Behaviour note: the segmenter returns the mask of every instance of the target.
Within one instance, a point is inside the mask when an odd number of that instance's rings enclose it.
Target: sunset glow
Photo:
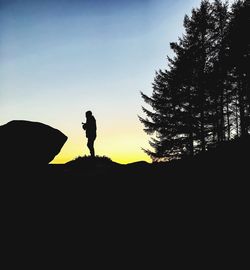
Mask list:
[[[97,120],[97,138],[95,142],[96,156],[106,156],[119,163],[128,163],[143,160],[151,163],[150,159],[141,148],[149,148],[149,137],[143,130],[143,125],[139,122],[138,115],[143,116],[141,106],[145,105],[140,95],[140,90],[150,95],[155,72],[161,68],[167,68],[166,56],[171,54],[169,43],[178,39],[182,35],[184,15],[191,13],[191,9],[199,5],[200,1],[196,0],[133,0],[123,1],[111,0],[107,1],[95,0],[50,1],[46,0],[36,1],[0,0],[0,55],[1,59],[0,72],[0,125],[19,119],[42,122],[62,131],[68,138],[60,152],[51,163],[65,163],[80,156],[89,155],[84,131],[80,123],[85,121],[85,112],[90,109]]]

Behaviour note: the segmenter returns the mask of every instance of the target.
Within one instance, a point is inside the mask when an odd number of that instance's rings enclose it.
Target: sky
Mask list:
[[[60,152],[51,163],[65,163],[80,156],[89,155],[86,138],[81,123],[85,121],[85,112],[90,109],[97,121],[97,137],[95,143],[95,149],[96,155],[109,157],[114,161],[124,164],[143,160],[151,163],[150,157],[141,149],[151,149],[148,142],[150,138],[143,130],[144,126],[139,120],[138,116],[146,117],[142,111],[142,106],[147,107],[140,95],[140,91],[150,96],[152,92],[152,84],[156,71],[167,68],[166,56],[173,56],[168,43],[177,41],[184,31],[183,22],[185,14],[190,15],[192,9],[200,6],[200,0],[67,0],[0,0],[0,126],[12,120],[26,120],[44,123],[58,129],[68,137]]]

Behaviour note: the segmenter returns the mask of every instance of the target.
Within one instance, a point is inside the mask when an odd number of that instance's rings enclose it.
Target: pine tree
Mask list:
[[[227,80],[226,50],[228,46],[226,36],[227,36],[229,16],[228,11],[228,3],[223,3],[219,0],[215,0],[212,6],[212,10],[211,17],[213,26],[210,31],[210,35],[211,47],[210,55],[211,69],[210,73],[211,77],[210,88],[210,99],[213,106],[212,110],[213,120],[213,137],[215,142],[221,142],[225,140],[227,133],[227,138],[230,139],[230,120],[231,112],[229,104],[230,104],[231,98],[230,94],[232,93],[228,87]]]
[[[185,32],[177,42],[171,42],[170,47],[174,53],[174,58],[167,57],[168,67],[165,71],[160,70],[155,74],[152,97],[150,97],[141,92],[142,99],[153,109],[142,108],[147,117],[145,118],[139,116],[139,120],[144,124],[144,131],[151,136],[150,144],[154,151],[143,149],[154,160],[167,160],[182,157],[186,155],[193,155],[206,150],[211,146],[215,146],[219,143],[229,139],[238,134],[243,136],[249,132],[250,121],[249,90],[249,35],[243,35],[239,29],[249,21],[249,7],[245,1],[239,1],[233,5],[231,13],[229,13],[228,4],[219,0],[215,0],[212,4],[206,0],[202,0],[199,8],[192,9],[191,17],[185,16],[183,21]],[[236,44],[240,40],[240,45]]]
[[[171,72],[159,70],[155,75],[153,86],[153,93],[151,98],[141,92],[142,97],[146,103],[150,105],[154,111],[154,112],[142,107],[143,111],[148,117],[145,119],[139,116],[139,120],[144,124],[144,131],[149,135],[153,135],[149,143],[154,149],[154,152],[147,149],[143,150],[154,160],[165,160],[177,155],[176,150],[175,141],[175,137],[177,125],[175,119],[175,109],[173,105],[174,103],[174,94],[169,87],[168,83],[171,79]]]
[[[250,53],[250,39],[249,34],[243,31],[245,30],[250,21],[250,5],[245,1],[237,1],[232,5],[232,9],[230,19],[228,38],[229,42],[229,69],[234,79],[234,83],[236,86],[236,93],[238,110],[239,114],[240,126],[240,135],[243,136],[247,135],[250,131],[250,91],[249,87]]]

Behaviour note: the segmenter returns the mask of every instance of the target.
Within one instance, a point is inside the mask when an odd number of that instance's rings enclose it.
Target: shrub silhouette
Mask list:
[[[98,165],[108,165],[114,163],[111,158],[110,158],[106,156],[98,156],[98,155],[94,158],[90,156],[84,155],[86,156],[79,156],[72,160],[66,163],[68,165],[76,167],[87,167],[93,165],[93,164]]]

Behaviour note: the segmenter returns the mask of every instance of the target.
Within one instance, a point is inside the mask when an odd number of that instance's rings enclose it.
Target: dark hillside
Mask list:
[[[250,136],[225,142],[217,147],[195,156],[173,161],[167,162],[149,163],[142,161],[126,164],[120,164],[112,161],[110,158],[97,156],[95,159],[91,159],[89,156],[79,157],[65,164],[49,164],[46,166],[35,166],[32,162],[32,166],[24,165],[10,164],[2,169],[5,174],[5,179],[11,178],[14,179],[33,179],[33,181],[48,181],[52,182],[65,180],[70,182],[77,180],[82,182],[101,181],[107,182],[111,180],[113,182],[126,181],[130,183],[149,181],[152,183],[159,181],[166,183],[171,183],[178,182],[183,183],[193,181],[203,183],[204,181],[215,182],[227,181],[231,179],[235,181],[247,179],[249,162],[248,161],[248,155],[250,147]]]
[[[89,183],[93,181],[109,183],[110,182],[118,184],[121,182],[134,185],[139,182],[144,183],[148,182],[152,185],[156,185],[157,182],[163,183],[170,185],[183,184],[184,186],[191,183],[202,184],[208,183],[217,185],[231,181],[246,181],[248,173],[248,154],[250,147],[250,138],[248,137],[233,140],[222,144],[216,148],[207,151],[194,157],[185,158],[178,160],[167,162],[149,163],[141,161],[124,165],[114,162],[108,157],[96,157],[94,160],[89,157],[79,157],[65,164],[56,165],[50,164],[44,172],[44,180],[51,181],[66,180],[71,182],[76,180],[85,183]]]
[[[119,164],[106,157],[97,157],[94,161],[87,157],[80,157],[65,164],[54,165],[50,164],[42,170],[41,168],[29,168],[28,171],[14,166],[3,175],[2,182],[2,190],[5,196],[6,208],[11,213],[19,212],[22,217],[26,211],[26,220],[35,217],[33,215],[44,216],[46,220],[53,220],[59,218],[65,225],[74,222],[82,226],[89,226],[90,230],[98,227],[118,230],[120,225],[125,231],[128,227],[134,235],[144,227],[157,229],[155,233],[166,231],[169,225],[173,227],[169,233],[175,232],[179,235],[189,235],[198,234],[202,241],[209,241],[210,237],[227,237],[232,234],[232,226],[245,225],[246,210],[248,195],[248,156],[250,141],[249,137],[244,138],[225,143],[217,148],[195,157],[166,163],[155,163],[137,162],[125,165]],[[76,219],[85,221],[77,223]]]

